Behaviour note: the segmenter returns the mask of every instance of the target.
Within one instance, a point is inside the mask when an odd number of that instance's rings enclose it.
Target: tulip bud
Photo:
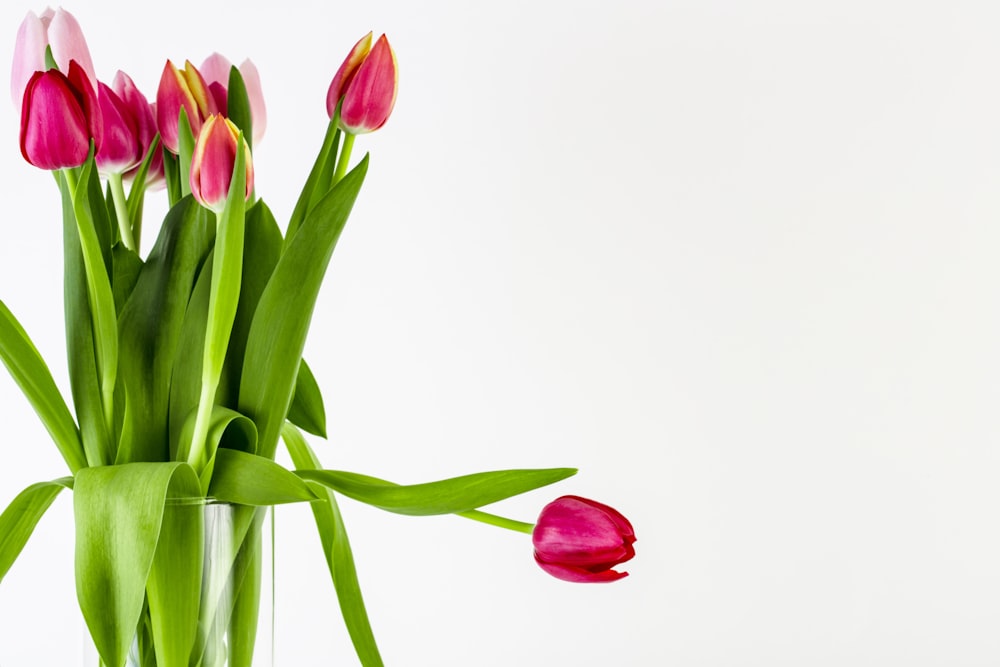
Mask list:
[[[220,115],[212,115],[205,122],[198,136],[194,151],[190,173],[190,189],[196,200],[204,206],[217,212],[222,211],[228,196],[235,166],[237,151],[240,144],[240,130],[228,119]],[[245,195],[248,199],[253,189],[253,171],[250,151],[245,141],[241,143],[245,152],[246,174],[246,190]]]
[[[384,34],[372,45],[372,33],[368,33],[355,45],[331,81],[327,96],[327,113],[332,119],[341,100],[340,126],[346,133],[357,134],[371,132],[380,128],[386,122],[394,106],[398,85],[398,71],[395,55]]]
[[[104,140],[100,150],[96,154],[95,159],[99,172],[103,175],[123,173],[138,164],[143,156],[139,135],[137,119],[133,116],[132,111],[118,95],[104,83],[98,83],[98,99],[104,126]]]
[[[141,159],[145,158],[157,134],[157,130],[154,109],[147,99],[124,72],[118,71],[112,83],[112,89],[123,102],[129,113],[136,123],[137,137],[140,148]],[[162,181],[164,177],[162,151],[157,150],[152,157],[146,176],[146,183],[147,187]],[[137,166],[125,174],[126,178],[133,175],[138,168]]]
[[[103,142],[103,125],[97,98],[91,83],[81,67],[74,61],[70,61],[68,77],[58,70],[39,71],[34,73],[27,83],[22,108],[20,135],[21,153],[29,163],[41,168],[51,170],[80,166],[86,161],[92,138],[99,152]]]
[[[79,24],[73,15],[63,9],[55,10],[47,9],[40,17],[30,11],[20,25],[16,38],[11,77],[11,87],[12,101],[16,107],[21,105],[28,81],[35,72],[47,69],[45,63],[45,47],[51,47],[54,60],[61,71],[67,74],[70,61],[75,60],[87,74],[91,85],[96,86],[97,80],[88,47]]]
[[[176,154],[179,150],[178,125],[180,110],[184,109],[193,134],[196,138],[204,122],[210,115],[219,113],[219,109],[200,72],[187,60],[184,70],[179,70],[168,59],[162,74],[156,97],[157,123],[163,144],[167,149]]]
[[[252,138],[255,148],[263,136],[266,125],[266,110],[258,70],[251,60],[247,59],[238,67],[246,88],[249,101],[252,120]],[[214,98],[219,111],[228,115],[228,88],[230,71],[232,66],[231,62],[221,54],[213,53],[204,61],[199,69],[207,84]]]
[[[573,496],[564,496],[544,506],[532,535],[536,562],[552,576],[569,582],[609,582],[625,577],[628,573],[611,570],[613,566],[629,560],[636,554],[632,545],[635,541],[634,529],[624,516],[612,508],[589,499]]]

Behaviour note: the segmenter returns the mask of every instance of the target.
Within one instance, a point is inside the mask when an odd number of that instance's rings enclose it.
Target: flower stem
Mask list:
[[[334,185],[341,180],[346,173],[352,150],[355,138],[355,135],[345,131],[344,141],[341,149],[341,153],[333,179]]]
[[[123,244],[131,251],[138,253],[137,245],[133,235],[131,222],[128,210],[127,200],[122,183],[122,175],[118,173],[109,174],[108,181],[114,203],[119,230]]]
[[[531,534],[534,528],[534,524],[514,520],[476,510],[471,510],[466,512],[456,513],[460,516],[469,519],[523,533]]]

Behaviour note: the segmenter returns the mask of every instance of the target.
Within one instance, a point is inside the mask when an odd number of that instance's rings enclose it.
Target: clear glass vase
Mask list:
[[[274,533],[273,514],[270,508],[236,505],[203,498],[167,500],[154,566],[146,586],[146,600],[125,667],[273,667],[273,616],[274,602],[273,537]],[[84,667],[121,667],[106,665],[85,632]],[[175,581],[187,581],[187,586],[174,586]]]

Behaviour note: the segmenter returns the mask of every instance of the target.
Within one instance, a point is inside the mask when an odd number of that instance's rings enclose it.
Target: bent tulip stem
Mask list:
[[[333,179],[333,186],[342,179],[346,173],[350,159],[355,138],[355,135],[345,131],[344,141],[341,149],[341,153]]]
[[[484,512],[477,510],[472,510],[465,512],[457,513],[458,516],[514,531],[529,534],[533,533],[534,524],[514,520]]]
[[[114,204],[121,239],[126,248],[134,252],[138,253],[137,245],[133,234],[131,222],[129,214],[126,196],[123,188],[122,177],[121,173],[113,173],[109,175],[108,180]]]

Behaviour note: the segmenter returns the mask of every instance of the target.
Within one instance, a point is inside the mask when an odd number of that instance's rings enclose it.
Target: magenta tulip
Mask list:
[[[179,70],[168,59],[162,73],[156,97],[157,123],[163,144],[167,149],[176,154],[179,150],[178,127],[180,109],[184,109],[193,134],[197,138],[202,125],[210,115],[219,113],[219,109],[200,72],[187,60],[184,70]]]
[[[157,129],[154,109],[147,99],[124,72],[118,70],[112,83],[112,89],[124,104],[129,114],[135,121],[141,156],[140,160],[144,159],[157,133]],[[146,186],[160,183],[164,179],[162,151],[158,150],[154,152],[146,176]],[[126,178],[133,175],[138,168],[138,166],[125,173]]]
[[[630,522],[615,509],[592,500],[575,496],[563,496],[545,506],[542,511],[533,531],[533,540],[536,562],[549,574],[565,581],[586,583],[614,581],[627,576],[627,572],[618,572],[611,568],[632,558],[635,554],[633,544],[636,538]]]
[[[195,199],[204,206],[217,212],[223,209],[229,192],[240,142],[240,130],[228,119],[220,115],[212,115],[205,122],[198,137],[193,156],[190,174],[190,188]],[[249,148],[244,141],[242,145],[245,152],[246,174],[246,188],[245,197],[249,197],[253,189],[253,167]]]
[[[91,140],[95,142],[96,151],[100,151],[103,141],[103,123],[97,98],[92,85],[83,69],[74,61],[70,61],[68,77],[58,70],[39,71],[34,73],[27,83],[22,108],[20,135],[20,145],[22,154],[28,162],[38,167],[50,170],[81,166],[87,159]]]
[[[258,70],[251,60],[247,59],[238,67],[246,88],[250,106],[253,129],[252,138],[255,147],[263,137],[266,126],[266,109]],[[232,65],[230,61],[219,53],[213,53],[204,61],[199,69],[213,96],[219,111],[228,114],[228,85],[230,72]]]
[[[96,153],[95,160],[99,171],[102,175],[121,174],[137,165],[142,159],[143,155],[137,120],[132,111],[118,95],[104,83],[98,83],[98,97],[104,128],[104,140],[100,150]]]
[[[398,70],[395,55],[384,33],[372,47],[372,33],[369,33],[356,44],[336,73],[328,89],[327,100],[328,115],[333,118],[338,105],[342,100],[339,126],[345,131],[355,135],[374,131],[383,126],[393,109],[398,87]]]
[[[45,47],[51,47],[54,59],[61,72],[68,73],[70,60],[75,60],[88,75],[90,83],[96,88],[96,75],[88,47],[79,24],[73,15],[62,9],[56,10],[46,9],[41,16],[28,12],[17,33],[11,75],[11,94],[15,108],[21,105],[25,89],[29,80],[35,72],[45,70]]]

